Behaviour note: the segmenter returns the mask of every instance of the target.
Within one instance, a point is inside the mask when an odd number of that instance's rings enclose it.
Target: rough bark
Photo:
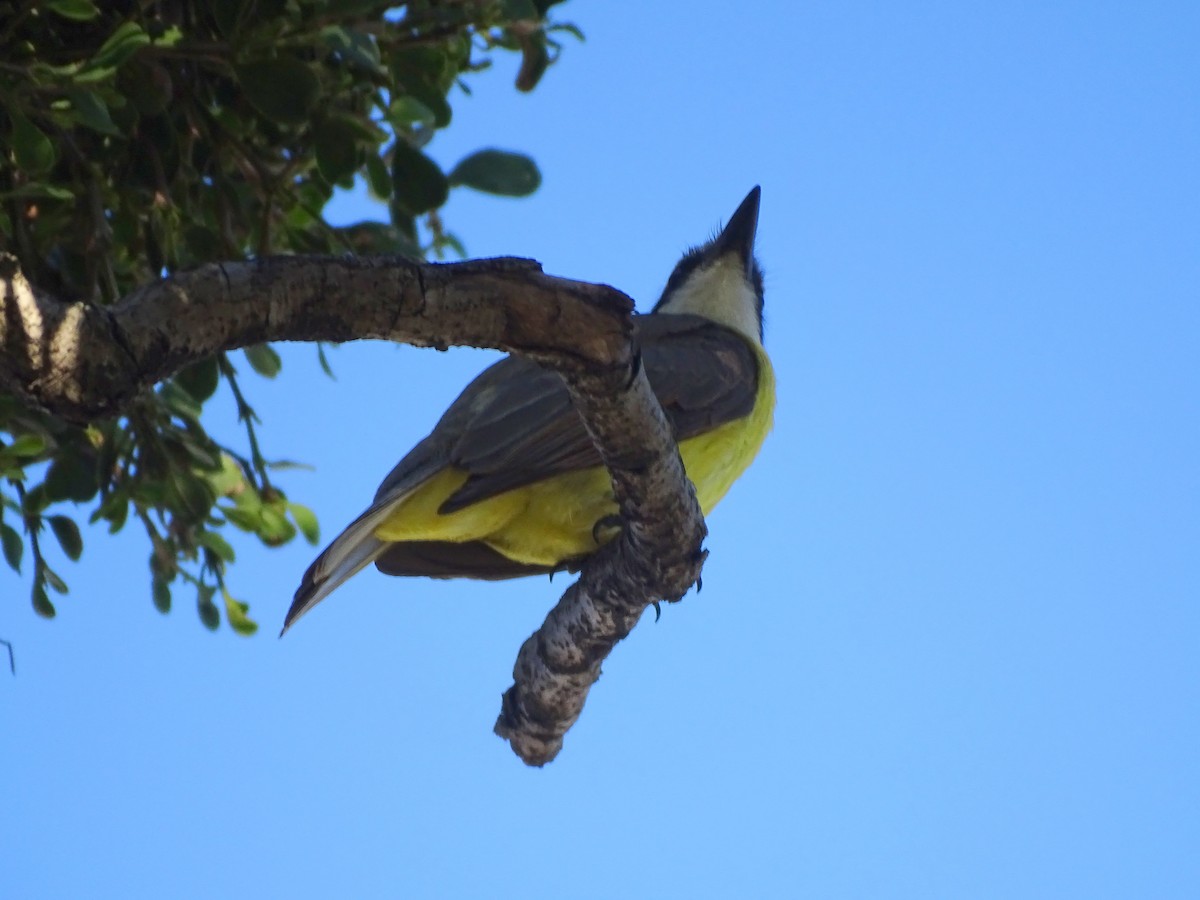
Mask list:
[[[141,288],[110,307],[60,300],[31,286],[11,256],[0,255],[0,386],[68,420],[83,421],[118,413],[134,396],[188,364],[218,352],[265,341],[385,339],[423,346],[465,345],[499,349],[531,357],[562,375],[610,472],[624,525],[621,535],[592,557],[540,627],[521,648],[495,729],[525,762],[539,766],[554,758],[600,672],[601,663],[652,602],[678,600],[698,578],[703,559],[704,522],[668,424],[642,371],[631,338],[632,301],[614,288],[549,277],[531,260],[498,259],[446,264],[421,263],[397,257],[275,257],[252,262],[207,265]]]

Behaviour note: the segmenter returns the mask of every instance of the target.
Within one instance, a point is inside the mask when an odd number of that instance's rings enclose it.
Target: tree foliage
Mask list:
[[[395,253],[414,257],[464,252],[437,212],[458,186],[518,197],[536,190],[541,177],[531,158],[515,152],[484,148],[445,172],[424,150],[437,131],[451,124],[453,95],[500,50],[521,54],[517,88],[531,91],[560,48],[555,36],[577,30],[546,21],[553,0],[444,0],[396,5],[368,0],[157,0],[0,2],[0,250],[14,255],[31,282],[66,299],[107,305],[163,275],[209,262],[287,253]],[[141,396],[117,418],[84,424],[67,422],[0,393],[0,547],[9,566],[29,576],[34,610],[53,617],[52,593],[66,594],[68,585],[49,562],[47,535],[73,561],[84,551],[76,503],[115,534],[132,520],[150,538],[150,595],[158,610],[167,612],[181,586],[194,593],[203,625],[216,629],[223,615],[235,632],[250,634],[258,627],[226,586],[227,566],[235,560],[231,530],[252,534],[269,547],[319,535],[314,514],[283,491],[277,475],[290,464],[271,461],[263,451],[244,373],[276,378],[281,358],[269,344],[201,361]],[[337,227],[326,221],[323,210],[335,191],[361,181],[388,207],[387,220]],[[230,391],[245,431],[244,447],[222,445],[204,427],[204,404],[219,391]]]

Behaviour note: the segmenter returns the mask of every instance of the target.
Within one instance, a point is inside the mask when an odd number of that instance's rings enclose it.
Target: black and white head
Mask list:
[[[662,314],[688,313],[705,317],[734,330],[761,346],[763,336],[763,273],[753,253],[760,202],[760,187],[755,186],[741,203],[723,230],[712,240],[687,252],[676,266],[652,312]]]

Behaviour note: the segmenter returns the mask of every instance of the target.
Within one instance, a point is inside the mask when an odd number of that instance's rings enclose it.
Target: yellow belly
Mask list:
[[[480,540],[516,562],[547,567],[594,552],[598,545],[593,532],[596,522],[617,512],[607,470],[599,467],[560,475],[492,497],[443,516],[437,512],[443,502],[462,486],[468,474],[458,469],[444,469],[412,493],[374,532],[382,541],[437,541],[460,542]],[[680,452],[687,474],[695,486],[703,513],[708,514],[755,458],[772,424],[775,390],[773,371],[763,350],[755,348],[759,359],[759,387],[753,411],[747,416],[680,443]],[[612,536],[600,535],[602,541]]]

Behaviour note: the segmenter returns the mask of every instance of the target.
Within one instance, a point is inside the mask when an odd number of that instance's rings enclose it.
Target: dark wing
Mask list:
[[[506,465],[533,466],[528,457],[534,453],[556,473],[594,466],[595,453],[560,377],[525,358],[508,357],[486,369],[468,385],[441,418],[431,433],[401,460],[380,485],[376,495],[376,504],[412,489],[415,475],[423,479],[451,465],[469,472],[473,478],[500,478]],[[451,512],[481,497],[443,507],[442,512]],[[493,489],[486,496],[502,492]]]
[[[446,514],[497,494],[563,473],[602,465],[601,461],[560,377],[526,360],[511,357],[485,371],[450,408],[428,440],[444,441],[449,463],[470,473],[467,481],[440,509]],[[758,366],[754,351],[742,336],[698,316],[662,314],[636,317],[634,321],[646,374],[680,441],[750,414],[757,394]]]
[[[401,576],[419,575],[436,578],[466,577],[483,580],[499,580],[554,572],[574,568],[568,560],[556,567],[522,564],[514,561],[480,541],[473,541],[457,543],[433,541],[414,541],[388,544],[384,551],[375,561],[378,569],[388,575]]]
[[[751,346],[737,333],[702,318],[689,315],[659,314],[636,318],[647,377],[674,430],[678,442],[747,416],[752,412],[758,391],[758,360]]]

